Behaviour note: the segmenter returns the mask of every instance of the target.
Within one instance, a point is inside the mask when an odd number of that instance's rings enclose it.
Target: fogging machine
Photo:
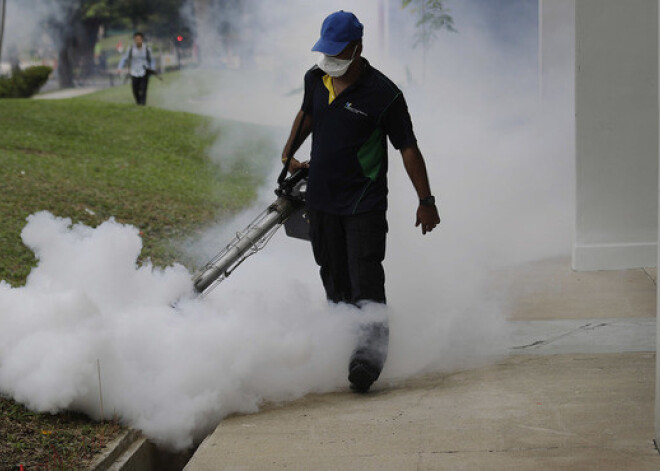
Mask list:
[[[288,170],[289,158],[278,180],[278,186],[275,192],[277,199],[271,204],[241,231],[214,257],[202,268],[194,278],[193,283],[195,292],[200,295],[205,295],[226,278],[244,261],[249,257],[264,248],[279,228],[283,225],[288,236],[305,240],[309,240],[309,224],[305,208],[305,200],[307,185],[308,168],[301,168],[285,179]]]

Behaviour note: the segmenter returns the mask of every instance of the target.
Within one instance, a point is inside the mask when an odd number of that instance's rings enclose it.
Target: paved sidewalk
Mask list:
[[[655,359],[655,319],[647,315],[655,309],[655,271],[636,270],[614,272],[572,273],[565,260],[545,261],[500,276],[515,289],[510,356],[493,365],[466,371],[376,384],[372,393],[362,396],[346,391],[312,396],[281,406],[270,406],[255,415],[228,417],[201,445],[185,470],[334,470],[347,469],[370,470],[660,470],[660,455],[653,444],[653,422]],[[520,277],[534,283],[519,284]]]
[[[435,470],[456,469],[479,470],[659,470],[660,455],[653,447],[653,388],[654,356],[651,352],[601,355],[515,356],[493,366],[447,375],[430,376],[398,384],[380,385],[372,394],[361,396],[346,392],[309,397],[280,408],[273,408],[254,415],[233,417],[224,421],[202,445],[186,468],[190,471],[233,470]]]
[[[36,95],[32,98],[37,99],[45,100],[56,99],[61,99],[72,98],[92,93],[97,91],[101,88],[95,87],[83,87],[79,88],[75,88],[63,89],[55,91]]]

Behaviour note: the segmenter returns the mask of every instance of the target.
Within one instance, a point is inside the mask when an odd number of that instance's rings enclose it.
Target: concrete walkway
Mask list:
[[[438,374],[386,384],[378,383],[371,394],[360,396],[347,391],[313,396],[279,407],[273,405],[254,415],[233,417],[224,420],[199,448],[185,470],[336,470],[345,469],[374,470],[561,470],[660,470],[660,455],[653,442],[655,319],[647,315],[655,309],[655,271],[636,270],[573,274],[566,260],[554,260],[526,266],[498,276],[511,288],[515,299],[510,356],[491,366],[448,374]],[[621,309],[611,307],[614,299]]]
[[[101,88],[95,87],[83,87],[79,88],[73,88],[63,89],[55,91],[36,95],[32,98],[37,99],[45,100],[54,99],[61,99],[72,98],[89,94],[97,91]]]

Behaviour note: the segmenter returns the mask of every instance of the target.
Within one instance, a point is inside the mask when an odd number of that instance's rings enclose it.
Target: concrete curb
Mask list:
[[[149,471],[158,469],[155,465],[155,447],[143,436],[139,436],[128,448],[125,452],[114,461],[107,471]]]
[[[172,452],[160,449],[137,430],[129,429],[106,446],[106,450],[99,455],[89,466],[89,471],[179,471],[183,469],[194,453],[193,449],[179,452]]]
[[[106,446],[106,450],[94,459],[90,465],[89,469],[93,471],[107,471],[121,455],[138,440],[140,434],[137,430],[129,429],[107,445]]]

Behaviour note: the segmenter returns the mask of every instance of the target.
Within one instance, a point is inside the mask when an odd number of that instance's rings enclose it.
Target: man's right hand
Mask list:
[[[426,234],[427,232],[431,232],[441,221],[440,217],[439,217],[437,208],[435,205],[431,206],[425,206],[420,204],[417,210],[415,227],[420,226],[421,224],[422,234]]]
[[[289,168],[288,169],[290,173],[294,173],[296,171],[301,168],[309,168],[309,161],[302,162],[298,161],[295,157],[292,157],[289,164]],[[286,161],[286,159],[283,159],[284,164]]]

